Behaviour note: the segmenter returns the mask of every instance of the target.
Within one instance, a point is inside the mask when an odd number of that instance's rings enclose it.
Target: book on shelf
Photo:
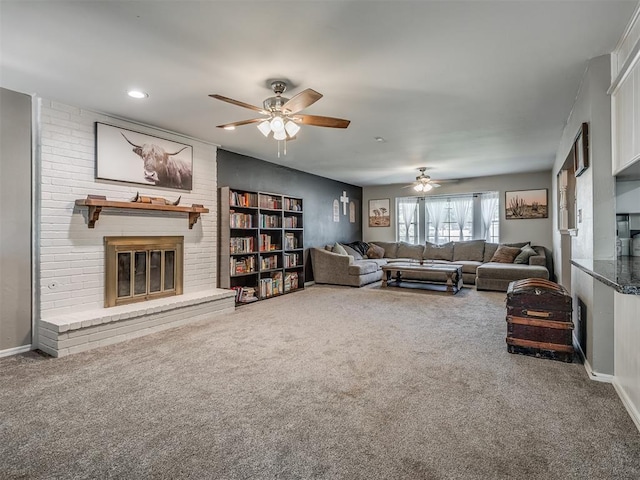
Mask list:
[[[297,272],[287,272],[284,277],[284,293],[294,290],[298,288],[298,280],[299,276]]]
[[[298,241],[296,237],[293,233],[285,233],[285,249],[289,250],[296,249],[298,245]]]
[[[284,201],[284,208],[285,210],[294,211],[302,211],[302,201],[299,199],[289,198],[285,198]]]
[[[230,190],[230,206],[249,207],[256,207],[258,202],[257,201],[257,194],[253,193],[243,192],[236,192]]]
[[[256,270],[256,260],[255,256],[247,256],[238,258],[230,257],[230,275],[236,275],[255,272]]]
[[[230,254],[246,253],[250,253],[255,251],[255,242],[254,237],[231,237],[230,240]]]
[[[248,303],[253,302],[258,300],[256,294],[256,290],[254,287],[244,286],[235,286],[231,288],[235,291],[235,303]]]
[[[285,253],[284,256],[284,267],[286,268],[293,267],[297,266],[301,264],[300,259],[300,254],[296,253]]]
[[[232,210],[230,212],[230,228],[253,228],[253,217],[251,214],[239,213]]]
[[[268,270],[277,269],[278,267],[278,256],[276,255],[271,255],[273,256],[261,257],[261,262],[260,266],[261,270]]]
[[[274,209],[281,209],[280,197],[277,197],[269,195],[260,194],[259,199],[259,203],[261,208]]]
[[[287,228],[297,228],[299,227],[298,218],[299,217],[293,216],[285,216],[284,219],[284,227]]]

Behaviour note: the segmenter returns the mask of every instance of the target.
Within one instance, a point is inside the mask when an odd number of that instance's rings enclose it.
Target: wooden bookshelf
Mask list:
[[[237,290],[236,304],[242,304],[266,299],[304,289],[304,244],[303,199],[280,194],[248,191],[222,186],[219,190],[218,267],[218,287]]]

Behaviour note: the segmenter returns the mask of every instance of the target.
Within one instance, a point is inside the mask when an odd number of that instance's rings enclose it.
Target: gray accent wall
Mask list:
[[[362,188],[352,185],[285,167],[258,159],[219,149],[217,155],[217,175],[218,187],[227,186],[232,188],[284,194],[303,198],[305,259],[305,282],[313,279],[308,251],[309,247],[319,247],[337,242],[346,243],[362,239]],[[356,213],[355,224],[349,221],[349,208],[345,216],[343,212],[343,204],[339,203],[340,211],[339,222],[333,222],[333,200],[339,201],[344,192],[355,205]]]
[[[31,96],[0,88],[0,216],[1,220],[0,225],[0,351],[30,345],[32,341],[31,308],[31,138]]]

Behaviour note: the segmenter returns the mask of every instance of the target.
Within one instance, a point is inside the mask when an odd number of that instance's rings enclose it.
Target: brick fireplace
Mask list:
[[[36,269],[40,280],[37,295],[35,342],[38,348],[54,356],[61,356],[113,343],[191,322],[206,320],[218,314],[234,311],[233,292],[216,288],[216,150],[215,145],[56,102],[39,99],[35,133],[37,141],[36,160],[39,164],[40,184],[39,201],[37,206],[39,247]],[[95,179],[95,122],[111,124],[192,145],[194,181],[191,191],[176,191]],[[164,277],[160,290],[171,291],[171,281],[175,282],[175,296],[157,296],[158,284],[148,285],[145,278],[145,293],[135,289],[107,308],[105,237],[120,239],[135,237],[180,237],[182,241],[182,293],[178,288],[178,269],[173,279]],[[127,201],[138,193],[142,195],[170,197],[181,195],[183,205],[200,204],[209,209],[190,230],[184,213],[126,210],[104,210],[94,228],[88,228],[88,209],[75,206],[75,201],[91,195],[104,195],[108,200]],[[145,253],[145,265],[168,269],[174,260],[170,255]],[[142,303],[130,303],[130,298],[145,296]]]

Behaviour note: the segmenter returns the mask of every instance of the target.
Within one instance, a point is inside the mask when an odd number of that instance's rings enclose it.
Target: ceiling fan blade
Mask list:
[[[288,114],[294,114],[308,107],[320,99],[323,95],[316,91],[312,89],[306,89],[289,100],[282,106],[283,113]]]
[[[333,128],[347,128],[351,122],[348,120],[331,117],[320,116],[314,115],[298,114],[293,117],[293,119],[303,124],[317,126]]]
[[[259,107],[252,105],[220,95],[216,94],[210,94],[209,96],[216,99],[235,105],[259,112],[265,114],[269,114],[265,110]]]
[[[241,126],[249,124],[257,123],[261,122],[265,120],[265,118],[254,118],[256,119],[245,120],[216,126],[218,127],[216,128],[227,128]]]

